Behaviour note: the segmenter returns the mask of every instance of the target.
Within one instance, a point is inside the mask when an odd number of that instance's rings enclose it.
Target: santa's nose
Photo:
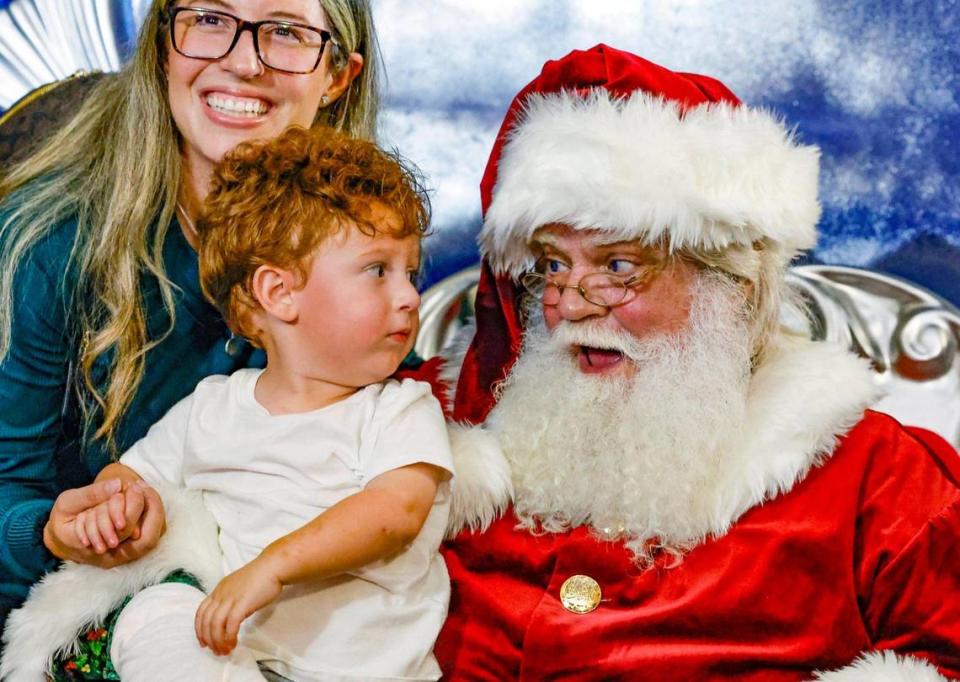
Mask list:
[[[577,287],[567,287],[562,290],[559,300],[556,305],[557,312],[560,314],[561,318],[570,321],[576,321],[599,315],[605,315],[608,309],[603,306],[592,303],[585,298]]]

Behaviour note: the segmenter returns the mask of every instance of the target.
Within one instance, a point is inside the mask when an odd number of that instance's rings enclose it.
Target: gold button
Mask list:
[[[579,614],[586,614],[596,609],[601,600],[601,589],[597,581],[587,575],[574,575],[565,580],[560,589],[560,596],[561,602],[565,609],[571,612]]]

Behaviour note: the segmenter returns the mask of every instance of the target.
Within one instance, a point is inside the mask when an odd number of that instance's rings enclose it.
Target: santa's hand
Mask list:
[[[266,560],[258,558],[223,579],[199,607],[195,619],[196,635],[201,646],[208,647],[217,655],[227,655],[236,647],[239,628],[243,621],[258,610],[274,601],[282,590],[282,584]]]

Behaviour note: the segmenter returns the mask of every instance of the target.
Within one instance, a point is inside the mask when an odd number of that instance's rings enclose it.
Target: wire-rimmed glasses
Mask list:
[[[274,70],[294,74],[305,74],[313,72],[319,65],[326,45],[332,38],[330,31],[294,22],[273,20],[249,22],[222,11],[188,7],[178,7],[170,10],[170,31],[172,46],[179,54],[189,58],[216,60],[227,56],[235,46],[244,31],[249,30],[253,37],[254,47],[261,63]]]
[[[591,304],[609,308],[626,303],[633,297],[637,288],[648,285],[666,266],[670,259],[662,259],[639,266],[636,272],[626,276],[603,272],[595,272],[584,275],[577,284],[566,284],[551,273],[545,273],[535,270],[524,273],[519,280],[524,289],[547,306],[554,306],[559,304],[564,289],[574,289],[587,301]]]

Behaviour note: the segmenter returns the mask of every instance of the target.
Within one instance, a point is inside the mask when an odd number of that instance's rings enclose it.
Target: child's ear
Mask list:
[[[261,265],[254,273],[252,279],[252,292],[262,309],[271,316],[284,322],[291,323],[296,322],[299,313],[296,298],[293,294],[297,283],[297,278],[293,272],[271,265]]]

